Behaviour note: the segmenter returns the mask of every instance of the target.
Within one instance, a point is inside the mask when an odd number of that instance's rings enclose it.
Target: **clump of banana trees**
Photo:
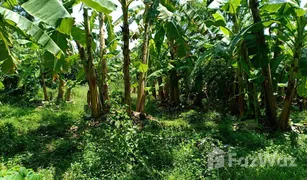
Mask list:
[[[15,50],[14,44],[31,49],[35,60],[32,64],[39,73],[38,77],[43,90],[45,102],[50,100],[47,87],[50,81],[57,81],[57,101],[70,100],[73,87],[85,80],[88,85],[87,101],[93,118],[99,119],[110,110],[110,76],[117,78],[117,82],[123,82],[123,103],[126,107],[127,115],[131,116],[133,110],[140,112],[140,117],[146,117],[146,100],[153,98],[164,106],[178,107],[195,106],[205,109],[204,100],[226,104],[227,111],[243,119],[257,119],[271,129],[289,130],[291,124],[290,120],[291,106],[298,102],[301,109],[306,106],[306,42],[306,10],[300,1],[280,1],[234,0],[205,2],[195,1],[182,2],[161,0],[147,1],[119,0],[117,4],[110,0],[63,0],[20,1],[14,0],[1,0],[0,5],[0,55],[1,77],[20,71],[20,63],[27,58],[17,55],[21,53]],[[83,19],[83,23],[77,25],[72,15],[74,7],[81,7],[78,12]],[[110,13],[121,10],[122,16],[114,22]],[[137,30],[131,30],[133,22],[137,24]],[[121,26],[120,32],[114,32],[115,26]],[[135,103],[131,96],[133,92],[137,97]],[[131,3],[138,3],[137,8],[131,7]],[[0,89],[3,89],[4,83],[0,82]],[[134,102],[137,109],[132,109]]]

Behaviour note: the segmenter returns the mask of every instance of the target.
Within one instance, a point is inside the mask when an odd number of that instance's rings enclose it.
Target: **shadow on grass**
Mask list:
[[[231,119],[234,117],[226,116],[223,112],[213,111],[206,111],[208,112],[193,110],[189,110],[184,112],[183,112],[175,117],[167,116],[166,120],[161,122],[167,125],[174,127],[179,127],[183,130],[188,129],[192,129],[196,131],[202,131],[206,132],[222,142],[223,144],[234,147],[238,147],[241,149],[245,149],[249,151],[253,151],[258,150],[264,148],[269,145],[267,142],[268,138],[266,133],[260,132],[261,133],[251,130],[249,131],[245,130],[241,130],[233,131],[233,123],[235,119]]]
[[[14,158],[25,166],[33,169],[42,168],[54,167],[56,177],[60,177],[70,165],[73,159],[74,153],[78,152],[77,143],[77,139],[73,137],[73,133],[69,130],[75,123],[74,117],[69,113],[56,114],[51,111],[43,111],[41,119],[39,120],[41,124],[37,129],[26,131],[28,132],[22,134],[12,123],[6,123],[0,127],[0,140],[2,143],[0,149],[0,153],[4,158],[5,161],[10,161],[10,159]],[[30,109],[27,113],[31,113]]]
[[[187,109],[183,111],[177,111],[170,113],[162,113],[158,116],[155,117],[159,120],[161,124],[167,127],[174,128],[179,128],[183,130],[188,130],[203,131],[210,132],[214,130],[220,122],[222,118],[222,113],[214,111],[201,111],[198,109]]]
[[[25,166],[33,169],[54,167],[55,171],[55,178],[60,180],[65,172],[72,176],[75,172],[71,164],[80,164],[79,169],[86,179],[110,179],[114,178],[123,179],[162,179],[167,173],[172,172],[180,177],[189,173],[193,174],[198,173],[200,178],[206,169],[203,162],[210,145],[202,149],[198,147],[199,142],[205,139],[208,135],[222,142],[222,145],[228,145],[236,148],[237,156],[245,156],[255,151],[269,147],[274,137],[274,145],[281,145],[286,154],[292,154],[297,157],[300,168],[293,170],[286,170],[287,173],[277,173],[284,170],[277,167],[247,169],[239,168],[228,169],[220,174],[223,180],[235,176],[237,180],[256,175],[260,179],[269,179],[273,177],[292,177],[304,177],[307,168],[305,164],[307,155],[306,150],[299,148],[299,139],[296,135],[269,137],[263,133],[248,131],[232,131],[232,121],[219,112],[214,111],[202,112],[195,110],[190,110],[180,113],[176,112],[172,114],[159,114],[170,122],[175,122],[169,127],[162,126],[158,123],[147,126],[141,131],[128,127],[119,127],[111,124],[103,123],[97,127],[91,127],[85,130],[81,137],[70,130],[73,125],[78,125],[82,130],[83,124],[78,124],[72,113],[68,112],[55,113],[47,110],[42,112],[38,128],[22,133],[12,124],[6,124],[0,127],[0,141],[3,145],[0,149],[0,153],[8,162],[10,158],[20,158],[19,162]],[[181,128],[173,127],[179,120],[183,123]],[[24,115],[32,114],[30,108]],[[288,145],[291,141],[293,146]]]
[[[219,123],[217,127],[217,132],[213,137],[220,140],[224,145],[233,147],[235,148],[234,152],[238,154],[240,156],[245,156],[258,150],[265,149],[269,144],[267,139],[267,135],[264,133],[260,133],[252,130],[246,131],[248,130],[238,130],[234,131],[232,125],[232,121],[226,119]]]

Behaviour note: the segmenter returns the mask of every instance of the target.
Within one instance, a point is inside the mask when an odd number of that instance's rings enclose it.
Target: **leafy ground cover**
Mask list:
[[[1,170],[0,177],[17,178],[16,173],[21,172],[21,177],[25,177],[29,174],[34,174],[35,178],[48,179],[304,179],[307,175],[307,137],[304,131],[272,134],[257,126],[251,128],[234,117],[222,112],[211,109],[204,111],[192,109],[184,109],[180,112],[172,113],[154,104],[147,104],[156,112],[151,120],[144,122],[142,127],[135,125],[125,114],[124,108],[117,105],[113,107],[109,116],[102,122],[93,122],[84,116],[84,87],[79,87],[73,92],[74,102],[59,105],[49,104],[42,106],[30,106],[23,104],[2,103],[0,110],[0,136]],[[208,170],[208,153],[217,147],[228,153],[236,153],[238,157],[253,157],[259,154],[273,155],[277,158],[282,157],[291,157],[295,158],[296,167],[281,167],[275,164],[251,167],[237,166]],[[306,121],[306,112],[293,113],[293,118],[301,122]]]

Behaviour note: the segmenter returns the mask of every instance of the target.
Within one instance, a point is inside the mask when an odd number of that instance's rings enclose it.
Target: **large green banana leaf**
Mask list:
[[[22,6],[28,13],[42,21],[54,27],[59,31],[64,34],[66,34],[70,35],[74,22],[74,20],[61,2],[57,0],[29,0],[23,4],[22,5]],[[108,14],[115,10],[117,6],[111,1],[109,0],[82,0],[83,3],[99,12],[103,13]]]
[[[114,31],[114,26],[112,22],[112,17],[109,15],[105,15],[105,23],[108,35],[108,44],[107,44],[109,47],[111,52],[116,50],[117,46],[116,35]]]
[[[57,28],[58,31],[65,34],[70,34],[71,29],[74,23],[74,21],[70,14],[68,12],[63,5],[59,0],[29,0],[23,4],[22,5],[22,6],[28,13],[42,21],[52,26]]]
[[[61,49],[45,32],[32,22],[17,13],[5,8],[0,7],[0,14],[2,22],[3,22],[0,28],[1,29],[0,36],[0,61],[1,71],[5,73],[10,73],[14,72],[16,65],[17,61],[15,57],[11,51],[9,46],[12,46],[12,44],[9,40],[9,34],[5,33],[6,32],[4,27],[6,26],[11,29],[23,34],[24,35],[28,35],[32,41],[38,44],[43,48],[50,52],[54,57],[60,58],[63,53]]]
[[[32,22],[17,13],[2,7],[0,7],[0,13],[2,16],[4,20],[18,28],[26,34],[30,36],[32,40],[40,45],[41,45],[41,47],[45,49],[58,58],[62,55],[62,51],[58,45],[48,36],[45,32]]]
[[[13,55],[11,53],[8,46],[8,42],[5,39],[5,38],[1,32],[0,33],[0,63],[1,71],[5,73],[10,73],[14,72],[14,71],[16,67],[16,62],[17,62]]]

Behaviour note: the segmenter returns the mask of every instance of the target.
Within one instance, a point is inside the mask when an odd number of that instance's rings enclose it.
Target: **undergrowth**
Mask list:
[[[85,100],[84,93],[85,87],[77,87],[73,93],[73,102],[56,105],[52,103],[41,106],[32,106],[20,104],[3,103],[0,108],[0,141],[1,169],[0,178],[6,177],[23,172],[22,178],[26,177],[25,173],[32,174],[41,179],[166,179],[303,179],[307,176],[307,135],[293,132],[272,134],[259,130],[235,130],[232,125],[237,122],[236,118],[220,112],[212,110],[206,112],[197,110],[184,110],[174,113],[164,112],[162,107],[152,101],[147,102],[147,108],[154,109],[154,119],[144,122],[144,127],[138,126],[125,115],[125,108],[118,103],[121,97],[114,98],[113,106],[110,113],[102,123],[86,119],[83,108]],[[236,153],[236,157],[253,157],[259,154],[273,155],[277,157],[291,157],[295,158],[296,167],[283,167],[268,164],[263,166],[245,167],[235,165],[231,167],[227,165],[223,168],[208,170],[208,153],[212,152],[216,147],[227,153]],[[300,118],[304,121],[305,112],[291,116]]]

